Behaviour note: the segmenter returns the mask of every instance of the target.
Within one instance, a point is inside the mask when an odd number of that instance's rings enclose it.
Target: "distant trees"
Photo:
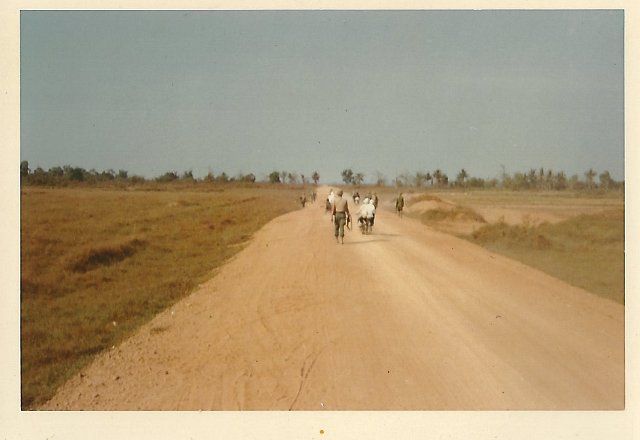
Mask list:
[[[563,171],[555,172],[551,169],[539,168],[531,168],[523,172],[508,173],[503,165],[500,177],[487,179],[471,176],[467,170],[463,168],[457,174],[455,180],[451,186],[447,174],[440,169],[436,169],[432,172],[418,171],[414,174],[404,173],[396,175],[393,184],[399,187],[412,187],[420,188],[428,184],[434,187],[443,188],[452,186],[462,188],[495,188],[500,187],[511,190],[552,190],[556,191],[569,190],[612,190],[622,188],[624,183],[613,180],[609,172],[605,171],[599,174],[592,169],[587,170],[582,181],[577,174],[568,178]],[[596,175],[600,179],[598,184],[595,180]],[[383,176],[378,170],[376,175]]]
[[[364,181],[364,179],[365,175],[361,172],[357,172],[353,177],[353,184],[358,186],[362,184]]]
[[[468,174],[464,168],[458,173],[458,174],[456,178],[456,184],[460,186],[465,186],[466,184],[466,180],[468,176]]]
[[[287,178],[290,184],[297,184],[298,182],[298,177],[297,173],[293,172],[288,172],[287,174]]]
[[[268,177],[270,183],[281,183],[280,174],[280,172],[276,171],[274,171],[270,173]]]
[[[25,161],[21,161],[20,166],[20,174],[21,180],[24,178],[28,177],[30,171],[28,161],[24,160]]]
[[[354,174],[353,170],[349,168],[342,171],[341,176],[342,174],[342,179],[346,185],[352,184],[353,180]]]
[[[584,173],[586,180],[586,184],[588,189],[593,189],[594,185],[594,177],[598,174],[591,168]]]
[[[443,175],[442,171],[440,169],[436,169],[433,174],[432,181],[432,186],[434,182],[439,186],[440,186],[442,181]]]
[[[615,182],[611,177],[609,171],[605,171],[599,175],[600,187],[603,189],[608,190],[615,186]]]
[[[377,170],[375,172],[375,182],[376,186],[385,186],[386,184],[386,178],[384,174],[381,171]]]
[[[604,171],[600,175],[592,168],[583,173],[585,179],[581,181],[578,175],[572,175],[569,179],[563,171],[555,172],[541,168],[537,171],[532,169],[527,173],[517,172],[512,176],[503,171],[502,178],[502,187],[506,189],[517,190],[553,190],[557,191],[568,190],[587,190],[591,191],[596,189],[607,190],[619,189],[623,184],[622,182],[617,182],[611,178],[609,171]],[[600,179],[600,185],[596,184],[595,179],[597,175]]]
[[[178,176],[176,172],[167,172],[155,179],[158,182],[171,182],[177,180],[178,180]]]
[[[464,167],[457,174],[455,180],[451,186],[447,174],[440,169],[432,171],[418,171],[413,174],[406,172],[397,175],[392,184],[401,187],[409,187],[422,188],[428,186],[436,188],[456,187],[463,188],[501,188],[515,190],[559,191],[566,190],[609,191],[624,188],[624,182],[615,181],[608,170],[599,173],[591,167],[580,175],[576,174],[569,177],[562,171],[556,172],[550,169],[538,168],[531,168],[523,172],[508,173],[503,166],[501,175],[495,178],[487,179],[471,176]],[[36,185],[53,186],[107,184],[120,185],[142,184],[149,181],[140,176],[130,176],[128,170],[120,169],[116,172],[112,169],[100,171],[68,165],[51,167],[48,171],[37,165],[33,170],[27,160],[21,160],[20,165],[20,185]],[[200,179],[195,177],[191,169],[179,174],[175,171],[168,171],[151,180],[160,183],[176,182],[194,184],[201,182],[212,183],[224,183],[241,182],[251,184],[257,181],[255,173],[238,173],[234,178],[223,171],[216,176],[210,169],[206,176]],[[294,185],[307,182],[305,175],[290,171],[280,171],[274,170],[263,178],[265,182]],[[348,185],[364,185],[365,174],[348,168],[341,172],[343,182]],[[385,186],[387,182],[383,173],[375,170],[373,180],[376,186]],[[321,176],[315,170],[310,176],[316,186]]]
[[[415,173],[414,184],[417,187],[421,187],[425,185],[426,183],[430,181],[431,177],[430,173],[428,172],[421,172],[419,171]]]

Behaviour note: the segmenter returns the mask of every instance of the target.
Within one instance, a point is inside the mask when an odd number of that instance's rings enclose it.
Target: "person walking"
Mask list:
[[[399,195],[397,199],[396,200],[396,210],[399,216],[402,218],[404,205],[405,201],[404,203],[403,193],[399,193]]]
[[[364,234],[368,234],[372,232],[373,222],[375,215],[375,208],[372,201],[367,198],[364,198],[363,202],[358,211],[358,221],[360,225],[361,232]]]
[[[335,230],[335,234],[336,242],[344,243],[344,228],[350,215],[349,210],[348,203],[346,199],[342,197],[343,193],[343,190],[338,190],[337,195],[334,200],[332,207],[332,218],[334,222]]]
[[[374,207],[374,212],[373,216],[371,220],[371,226],[373,226],[375,222],[375,218],[379,200],[377,195],[376,192],[374,192],[371,199],[370,198],[370,202]]]

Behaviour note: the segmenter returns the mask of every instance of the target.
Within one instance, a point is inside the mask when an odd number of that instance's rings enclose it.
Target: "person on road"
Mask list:
[[[399,216],[402,217],[404,205],[405,201],[404,203],[403,193],[399,193],[399,195],[397,199],[396,200],[396,210]]]
[[[329,194],[328,197],[328,201],[332,206],[335,200],[335,195],[332,189],[331,189]]]
[[[307,201],[306,195],[304,194],[300,196],[300,202],[303,208],[304,208]]]
[[[371,199],[365,198],[363,202],[358,211],[358,221],[361,226],[361,231],[364,233],[371,233],[373,224],[373,219],[375,215],[375,208]]]
[[[378,204],[378,197],[376,193],[377,192],[374,192],[371,199],[370,198],[370,203],[372,203],[374,207],[374,211],[373,216],[371,220],[371,226],[373,226],[375,222],[375,218]]]
[[[338,190],[337,195],[334,200],[332,207],[332,218],[334,222],[335,228],[335,234],[336,242],[344,243],[344,228],[350,215],[349,210],[348,204],[346,199],[342,197],[343,193],[343,190]]]

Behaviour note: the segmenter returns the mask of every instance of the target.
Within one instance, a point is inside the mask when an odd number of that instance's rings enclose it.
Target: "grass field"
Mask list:
[[[508,256],[581,288],[624,304],[624,210],[610,210],[597,214],[583,214],[554,224],[544,223],[537,225],[509,225],[503,222],[494,223],[480,228],[467,238],[476,242],[495,252]]]
[[[624,303],[624,195],[620,192],[597,193],[488,191],[433,191],[424,196],[417,196],[415,200],[442,200],[452,204],[453,208],[446,210],[434,210],[412,214],[426,224],[447,232],[454,230],[451,225],[457,221],[475,221],[475,224],[467,224],[456,234],[490,250],[520,261],[576,286],[620,303]]]
[[[239,251],[252,234],[272,218],[298,208],[299,189],[211,187],[204,191],[188,187],[177,190],[159,187],[152,191],[117,189],[46,189],[26,188],[21,191],[21,347],[22,407],[26,409],[51,397],[56,388],[82,367],[96,354],[116,344],[153,316],[190,292],[199,284],[212,276],[212,271]]]

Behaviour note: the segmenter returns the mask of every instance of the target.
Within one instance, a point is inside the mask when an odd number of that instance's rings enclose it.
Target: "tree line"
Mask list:
[[[162,183],[173,182],[195,182],[222,183],[243,182],[254,183],[258,180],[254,173],[239,173],[233,176],[223,172],[215,174],[210,170],[206,176],[200,178],[194,177],[192,169],[185,171],[181,174],[175,171],[168,171],[150,180],[138,175],[129,175],[128,171],[121,169],[117,171],[110,169],[101,171],[68,165],[51,167],[47,171],[40,166],[32,170],[29,166],[28,161],[24,160],[20,164],[20,178],[21,184],[32,185],[57,186],[73,183],[95,184],[106,182],[118,182],[135,184],[147,182],[158,182]],[[303,174],[287,171],[273,171],[266,177],[265,182],[274,183],[305,184],[310,182],[308,178]],[[318,183],[321,175],[315,170],[311,175],[311,182]]]
[[[507,173],[503,166],[501,177],[488,179],[472,176],[463,168],[457,174],[454,180],[450,180],[447,174],[439,169],[432,171],[418,171],[414,173],[403,173],[396,176],[391,183],[397,187],[428,187],[445,188],[449,187],[460,188],[501,188],[513,190],[592,190],[596,189],[607,190],[619,189],[624,187],[624,182],[614,180],[608,170],[599,173],[591,168],[583,173],[584,180],[576,174],[569,177],[562,171],[546,170],[542,167],[538,169],[530,169],[525,172]],[[361,172],[356,172],[348,168],[341,171],[342,179],[345,184],[358,186],[364,182],[365,174]],[[383,173],[376,171],[372,180],[376,186],[387,186],[387,180]]]
[[[564,172],[541,168],[508,174],[503,166],[501,176],[489,179],[472,176],[463,168],[456,175],[455,179],[451,180],[446,173],[440,169],[399,174],[389,181],[381,171],[374,171],[370,181],[377,186],[386,186],[428,188],[501,188],[513,190],[612,190],[624,188],[624,181],[615,181],[607,170],[599,173],[590,168],[580,176],[576,174],[568,177]],[[136,175],[130,176],[128,171],[121,169],[117,171],[111,169],[100,171],[67,165],[53,167],[46,170],[40,167],[31,170],[27,160],[20,162],[20,174],[21,184],[51,186],[66,185],[72,182],[82,182],[86,184],[95,184],[103,182],[120,182],[130,184],[149,182],[192,182],[225,183],[237,182],[254,183],[259,181],[254,173],[239,173],[233,177],[224,172],[215,175],[212,171],[202,178],[195,178],[191,169],[182,173],[170,171],[151,179]],[[273,170],[262,181],[274,184],[318,184],[320,176],[316,170],[309,175],[283,170]],[[366,174],[347,168],[341,172],[342,180],[346,185],[360,186],[365,183]]]

